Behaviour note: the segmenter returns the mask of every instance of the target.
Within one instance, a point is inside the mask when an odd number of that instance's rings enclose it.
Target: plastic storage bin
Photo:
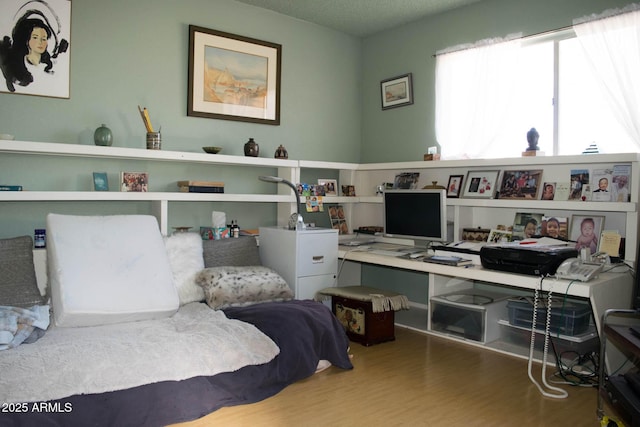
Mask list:
[[[500,338],[500,332],[497,321],[506,315],[506,306],[508,295],[495,293],[477,289],[469,289],[448,294],[435,296],[430,299],[429,306],[431,321],[431,330],[448,334],[483,343],[487,343]]]
[[[580,355],[584,355],[593,352],[599,352],[599,339],[594,327],[592,326],[583,333],[575,336],[565,335],[561,335],[550,333],[549,338],[550,342],[549,347],[549,354],[553,356],[553,347],[560,357],[566,352],[575,352]],[[530,347],[531,339],[531,329],[512,325],[505,320],[499,320],[499,324],[502,331],[502,340],[509,343],[528,348]],[[536,330],[534,348],[542,353],[544,346],[544,331],[540,331]],[[572,360],[576,356],[572,353],[567,358]],[[552,348],[551,340],[554,343]]]
[[[551,333],[558,333],[572,336],[582,334],[588,329],[592,314],[589,304],[573,301],[564,301],[562,296],[558,296],[552,300],[550,330]],[[533,299],[529,297],[518,297],[509,299],[507,303],[509,322],[511,325],[532,328],[533,306]],[[539,299],[536,317],[536,329],[545,331],[547,311],[547,301],[546,296]]]

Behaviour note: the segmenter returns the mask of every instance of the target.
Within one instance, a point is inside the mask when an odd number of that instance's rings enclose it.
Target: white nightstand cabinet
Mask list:
[[[276,227],[261,227],[259,241],[260,255],[263,265],[271,268],[280,274],[294,291],[296,299],[313,299],[315,294],[319,290],[327,287],[334,286],[337,273],[338,261],[338,230],[323,228],[313,228],[299,231]]]

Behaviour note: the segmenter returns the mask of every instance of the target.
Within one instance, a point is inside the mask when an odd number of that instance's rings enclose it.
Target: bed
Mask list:
[[[313,375],[323,360],[344,370],[353,369],[348,354],[349,342],[343,329],[326,306],[314,301],[283,298],[253,296],[247,302],[230,291],[222,299],[206,287],[212,276],[223,276],[234,282],[245,273],[252,274],[259,265],[259,255],[253,237],[204,242],[184,237],[191,245],[186,247],[181,243],[173,247],[167,238],[162,242],[180,298],[179,307],[169,316],[109,323],[102,319],[97,325],[77,326],[77,322],[95,322],[95,316],[81,313],[80,319],[62,316],[59,320],[75,326],[58,326],[56,303],[64,305],[63,299],[52,291],[53,324],[36,342],[0,352],[0,401],[2,413],[0,425],[37,425],[41,426],[92,425],[98,426],[131,425],[159,426],[196,419],[222,407],[257,402],[277,393],[289,384]],[[75,344],[89,340],[74,351],[81,360],[65,364],[66,355],[58,362],[61,373],[56,377],[50,361],[42,359],[31,365],[23,364],[24,355],[59,342],[69,335]],[[109,332],[120,338],[121,347],[132,348],[134,355],[131,363],[118,359],[122,355],[100,340]],[[155,379],[131,380],[129,371],[145,371],[146,365],[158,365],[161,372]],[[37,383],[53,383],[43,391],[23,391],[18,385],[30,380]],[[220,366],[211,366],[211,356],[204,357],[205,349],[194,351],[197,346],[214,347],[215,358],[228,361]],[[99,355],[89,357],[81,353],[85,347],[96,347],[107,346],[106,357]],[[175,337],[162,335],[176,332],[182,338],[191,334],[194,341],[169,348]],[[179,287],[187,276],[191,282],[199,280],[200,290],[190,287],[191,297]],[[153,351],[137,349],[138,341],[161,348],[156,357]],[[228,332],[224,339],[216,338],[209,345],[206,340],[217,333],[214,328]],[[183,365],[197,365],[197,361],[207,366],[182,372]],[[27,371],[27,375],[14,377],[4,372]],[[114,378],[117,384],[105,386],[105,376]],[[182,271],[176,265],[184,266],[195,258],[197,262]],[[55,282],[55,273],[49,265],[50,282]],[[251,293],[251,286],[243,285],[244,296]],[[58,249],[53,242],[53,251],[65,250],[64,245],[59,243]],[[54,394],[50,394],[64,382],[70,383]],[[163,360],[164,353],[173,353],[171,361]],[[230,341],[231,349],[224,350],[223,341]],[[65,267],[50,261],[51,265],[63,271]],[[152,332],[151,325],[159,325],[159,332]],[[131,326],[141,332],[123,331]],[[70,220],[77,227],[78,217]],[[236,298],[236,303],[229,303],[229,298]],[[157,268],[157,253],[153,264]],[[147,375],[157,375],[152,369]],[[110,366],[109,358],[116,360]]]

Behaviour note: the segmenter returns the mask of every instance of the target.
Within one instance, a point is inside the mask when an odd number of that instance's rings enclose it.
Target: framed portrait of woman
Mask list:
[[[70,56],[71,0],[30,1],[26,0],[2,0],[2,12],[0,16],[0,59],[0,66],[4,80],[0,84],[0,92],[63,98],[69,98]]]

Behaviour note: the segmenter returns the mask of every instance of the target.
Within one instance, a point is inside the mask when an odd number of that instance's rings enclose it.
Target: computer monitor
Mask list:
[[[384,195],[384,236],[410,239],[429,242],[447,242],[446,190],[442,189],[422,189],[418,190],[385,190]]]

